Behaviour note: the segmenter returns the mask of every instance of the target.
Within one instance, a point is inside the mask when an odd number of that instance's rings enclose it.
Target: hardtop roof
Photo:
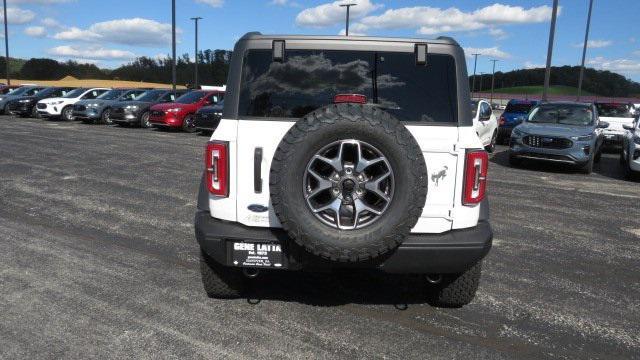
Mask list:
[[[459,46],[458,42],[451,37],[441,36],[435,39],[415,38],[383,37],[361,36],[320,35],[295,35],[273,34],[263,34],[259,32],[249,32],[242,37],[239,41],[248,40],[310,40],[344,41],[346,42],[353,41],[400,42],[409,43],[427,43],[448,45]]]

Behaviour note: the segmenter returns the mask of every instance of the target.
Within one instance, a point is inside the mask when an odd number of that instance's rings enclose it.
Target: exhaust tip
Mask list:
[[[252,279],[257,277],[259,274],[259,269],[251,268],[244,268],[242,271],[245,277]]]
[[[434,275],[427,275],[426,278],[429,283],[434,284],[438,284],[442,282],[442,275],[440,274],[436,274]]]

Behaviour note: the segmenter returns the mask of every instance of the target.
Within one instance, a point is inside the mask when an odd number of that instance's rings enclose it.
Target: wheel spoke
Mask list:
[[[331,159],[321,155],[315,155],[314,158],[315,159],[319,160],[333,167],[333,169],[337,172],[343,171],[342,170],[342,163],[340,158],[339,157]]]
[[[309,170],[309,173],[316,178],[318,182],[318,186],[310,192],[306,194],[306,198],[308,199],[313,197],[326,190],[331,188],[334,184],[332,182],[323,178],[318,174],[311,170]]]
[[[376,215],[381,215],[381,212],[375,209],[374,209],[366,204],[360,199],[355,199],[354,202],[354,215],[356,222],[356,224],[360,213],[367,211],[372,213]],[[356,226],[355,222],[353,226]]]
[[[380,189],[380,183],[391,175],[389,171],[374,180],[368,182],[364,185],[365,189],[372,192],[378,196],[379,197],[388,202],[390,199],[389,195],[388,195]]]

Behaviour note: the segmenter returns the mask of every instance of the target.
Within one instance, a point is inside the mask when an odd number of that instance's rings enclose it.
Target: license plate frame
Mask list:
[[[286,268],[285,258],[282,252],[282,246],[276,242],[263,242],[241,241],[230,241],[228,244],[228,256],[230,265],[236,267],[271,268],[276,268],[281,269]]]

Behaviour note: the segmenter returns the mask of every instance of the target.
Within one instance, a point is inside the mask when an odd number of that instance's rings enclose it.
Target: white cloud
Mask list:
[[[8,24],[25,24],[31,22],[35,18],[36,14],[32,11],[19,8],[15,7],[8,7],[7,10]],[[4,15],[2,11],[0,11],[0,21],[4,21]]]
[[[135,54],[129,51],[126,51],[114,49],[108,49],[100,47],[91,47],[59,46],[47,50],[50,55],[58,57],[71,58],[95,60],[127,60],[135,58]]]
[[[46,17],[48,18],[44,18],[40,21],[42,25],[43,25],[50,28],[61,29],[65,29],[66,27],[56,20],[50,17]]]
[[[366,36],[366,33],[362,32],[352,31],[350,27],[349,37],[350,36]],[[346,29],[341,29],[338,35],[345,36],[346,34]]]
[[[481,48],[465,47],[464,50],[466,56],[470,57],[475,53],[493,58],[502,59],[507,59],[511,57],[510,54],[501,50],[496,46],[488,48]]]
[[[627,59],[609,59],[602,57],[595,57],[597,58],[589,59],[587,63],[597,69],[606,70],[619,73],[626,75],[633,74],[640,74],[640,61],[638,61]]]
[[[199,3],[208,5],[214,7],[222,7],[224,3],[224,0],[196,0],[196,3]]]
[[[612,45],[613,42],[609,40],[589,40],[587,43],[587,47],[590,48],[603,48]],[[572,45],[577,48],[582,48],[584,44],[584,42],[579,43]]]
[[[373,3],[369,0],[359,0],[347,1],[341,0],[323,4],[315,7],[306,9],[300,12],[296,18],[296,24],[300,26],[315,27],[331,26],[345,22],[345,8],[340,6],[341,4],[350,3],[356,3],[357,5],[350,8],[350,15],[351,19],[357,19],[367,15],[372,12],[384,6],[382,5]]]
[[[509,36],[508,35],[503,29],[497,28],[490,28],[489,30],[489,34],[498,40],[507,38]]]
[[[30,26],[32,27],[27,27],[24,31],[25,34],[32,37],[44,37],[46,34],[46,30],[44,27],[40,26]]]
[[[271,0],[268,5],[279,6],[299,7],[303,7],[297,1],[285,0]]]
[[[551,16],[552,8],[546,5],[527,9],[520,6],[515,6],[499,4],[495,4],[470,12],[465,12],[455,7],[451,7],[446,9],[422,6],[390,9],[378,16],[368,16],[360,20],[361,24],[366,28],[389,29],[417,28],[417,33],[425,35],[431,35],[445,32],[470,31],[487,28],[493,28],[497,25],[536,23],[548,21]]]
[[[153,20],[137,18],[106,21],[94,24],[86,29],[81,29],[73,27],[55,34],[54,38],[60,40],[98,42],[106,42],[137,46],[161,46],[171,43],[171,25],[157,22]]]
[[[634,51],[633,54],[633,55],[638,56],[640,56],[640,50],[636,50],[638,51]]]
[[[527,69],[544,68],[547,66],[544,64],[540,64],[534,63],[530,61],[526,61],[524,64],[524,68]]]

